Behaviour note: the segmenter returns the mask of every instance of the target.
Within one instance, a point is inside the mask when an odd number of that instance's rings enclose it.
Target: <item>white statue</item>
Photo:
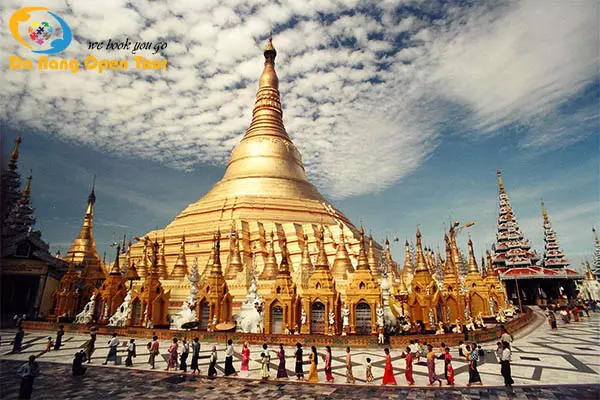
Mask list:
[[[383,328],[384,324],[384,310],[378,302],[376,313],[377,319],[377,325],[379,328]]]
[[[107,301],[105,304],[103,318],[104,320],[108,319],[109,315],[109,304]]]
[[[505,314],[504,311],[505,310],[499,309],[498,313],[496,317],[496,321],[500,323],[504,323],[506,320]]]
[[[174,315],[171,321],[170,329],[181,330],[183,324],[190,322],[197,321],[197,314],[196,310],[198,289],[197,288],[197,282],[199,281],[199,277],[197,265],[197,258],[195,258],[188,279],[191,283],[190,290],[190,294],[184,302],[180,311]]]
[[[343,307],[342,310],[342,325],[344,328],[349,326],[349,309],[346,303]]]
[[[443,335],[444,333],[444,329],[442,321],[438,322],[438,327],[435,333],[437,335]]]
[[[91,322],[92,321],[94,306],[95,308],[95,292],[91,297],[89,301],[84,308],[83,311],[76,315],[75,319],[75,323],[78,324],[87,324]]]
[[[334,312],[332,311],[330,311],[329,314],[329,326],[332,333],[334,332],[335,316]]]
[[[469,316],[467,324],[465,325],[467,330],[469,331],[473,331],[477,329],[476,328],[473,319],[470,317]]]
[[[493,316],[495,315],[494,306],[494,301],[492,297],[490,297],[489,302],[490,315]]]
[[[435,326],[435,321],[434,314],[432,309],[429,309],[429,317],[430,327],[433,329]]]
[[[125,326],[129,323],[131,311],[132,290],[129,290],[123,302],[114,314],[110,317],[108,325],[111,326],[121,327]]]
[[[453,333],[462,333],[461,330],[461,323],[459,319],[456,319],[455,323],[455,327],[452,330]]]
[[[304,309],[302,309],[301,316],[301,324],[302,326],[306,325],[307,319],[307,315]]]
[[[239,332],[248,333],[262,333],[263,319],[263,315],[262,310],[264,302],[263,299],[258,296],[257,289],[256,279],[253,278],[250,285],[249,292],[244,303],[242,304],[240,312],[234,317],[237,325],[235,329]]]
[[[483,319],[483,317],[482,312],[479,312],[477,317],[475,321],[475,324],[477,328],[484,328],[485,326]]]
[[[392,311],[390,287],[387,277],[387,273],[384,271],[381,282],[380,286],[382,295],[384,314],[384,326],[397,326],[397,321],[393,311]]]

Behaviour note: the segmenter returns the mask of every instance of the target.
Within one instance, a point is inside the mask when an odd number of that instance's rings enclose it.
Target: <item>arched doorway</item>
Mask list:
[[[371,324],[371,308],[366,302],[362,301],[356,306],[356,333],[359,335],[370,335],[372,327]]]
[[[325,320],[324,322],[325,314],[325,308],[324,304],[319,301],[315,301],[312,305],[311,310],[311,334],[324,334]]]
[[[138,325],[141,315],[141,302],[138,297],[133,301],[132,305],[131,320],[130,324],[133,325]]]
[[[271,307],[271,313],[270,317],[271,321],[271,334],[283,334],[283,309],[279,303],[277,303]]]
[[[485,311],[485,307],[486,305],[483,299],[479,294],[476,293],[472,295],[471,300],[471,316],[474,318],[478,316],[481,311],[482,315],[486,315]]]
[[[205,330],[209,329],[208,328],[210,313],[209,304],[205,301],[203,301],[200,306],[200,324],[199,328]]]

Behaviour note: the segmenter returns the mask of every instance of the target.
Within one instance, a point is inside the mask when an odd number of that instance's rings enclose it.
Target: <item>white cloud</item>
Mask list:
[[[277,62],[286,128],[302,152],[309,177],[330,197],[339,198],[386,189],[420,166],[438,143],[438,125],[452,121],[440,104],[456,102],[473,114],[474,127],[486,132],[517,121],[531,127],[519,145],[534,149],[556,145],[550,134],[561,137],[568,143],[579,140],[583,134],[571,132],[567,121],[546,129],[557,108],[594,79],[598,65],[597,2],[550,2],[542,9],[537,1],[511,2],[498,8],[465,8],[440,4],[411,4],[424,9],[424,13],[403,10],[400,18],[394,10],[402,4],[390,2],[361,5],[361,10],[372,8],[370,13],[353,9],[358,3],[327,1],[265,3],[257,1],[232,0],[224,3],[215,1],[138,2],[130,8],[125,0],[73,5],[71,9],[58,1],[51,6],[69,22],[79,40],[60,56],[82,60],[88,54],[87,41],[130,38],[152,41],[167,37],[170,46],[163,52],[169,59],[168,71],[83,71],[78,72],[8,71],[9,54],[33,58],[8,35],[0,37],[0,110],[0,117],[14,124],[55,133],[58,137],[124,156],[153,159],[175,168],[191,169],[201,163],[224,164],[251,119],[253,100],[262,64],[261,50],[270,29],[277,29],[274,41],[279,53]],[[11,13],[22,5],[14,0],[3,3],[0,9],[0,24],[6,25]],[[595,122],[594,106],[574,113],[572,117]],[[432,22],[422,15],[431,10],[439,11],[443,19]],[[126,53],[113,52],[110,57],[130,58]]]

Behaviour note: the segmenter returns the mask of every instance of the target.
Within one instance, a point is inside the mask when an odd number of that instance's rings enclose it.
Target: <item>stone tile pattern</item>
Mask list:
[[[547,323],[543,323],[522,338],[517,338],[513,345],[512,371],[516,386],[530,387],[534,385],[576,384],[600,385],[600,313],[592,313],[590,318],[584,318],[582,322],[560,325],[556,332],[551,331]],[[0,348],[0,359],[19,363],[2,364],[2,379],[13,380],[16,365],[26,360],[30,354],[38,355],[45,374],[38,380],[41,387],[51,368],[57,377],[66,374],[66,380],[71,379],[68,365],[72,362],[73,354],[85,346],[88,336],[80,334],[66,334],[63,341],[63,349],[43,354],[47,337],[56,333],[34,331],[26,333],[23,351],[18,354],[10,354],[11,342],[15,330],[2,330]],[[108,351],[108,336],[99,336],[91,365],[99,367],[91,369],[83,381],[96,381],[102,387],[102,377],[109,376],[104,382],[111,387],[117,376],[123,376],[125,389],[121,388],[114,390],[126,392],[135,390],[127,377],[138,377],[160,387],[165,379],[178,379],[176,374],[148,372],[146,339],[136,339],[138,354],[133,368],[123,367],[128,337],[121,338],[123,343],[119,350],[120,361],[117,367],[100,367]],[[381,392],[384,397],[388,390],[379,386],[385,365],[383,349],[371,349],[352,348],[354,376],[359,380],[352,390],[365,390],[365,398],[371,398],[370,391]],[[495,348],[494,342],[482,345],[487,352],[484,362],[478,367],[486,387],[503,385],[500,369],[492,352]],[[257,393],[254,388],[244,392],[247,387],[255,387],[257,392],[271,385],[262,386],[252,380],[226,379],[223,390],[232,390],[236,387],[239,393]],[[345,383],[345,350],[334,348],[332,368],[337,383]],[[467,364],[459,357],[456,349],[452,349],[457,387],[464,387],[468,380]],[[317,385],[305,383],[300,387],[308,393],[308,398],[318,397],[337,389],[337,385]],[[250,378],[260,378],[260,354],[262,350],[259,346],[251,346]],[[397,350],[392,350],[393,363],[399,385],[404,386],[404,361]],[[413,368],[417,386],[427,386],[427,368],[423,363]],[[200,364],[201,372],[206,373],[212,343],[202,343]],[[368,385],[364,380],[364,367],[367,357],[371,357],[376,383]],[[159,371],[166,367],[168,341],[160,341],[161,357],[157,357],[157,367]],[[293,348],[286,346],[288,374],[294,379]],[[219,375],[222,375],[225,344],[219,342]],[[234,367],[239,368],[241,346],[237,345],[234,357]],[[204,381],[201,377],[202,386],[218,388],[220,380]],[[270,375],[275,376],[278,362],[277,357],[273,354]],[[319,365],[319,380],[325,381],[322,361]],[[308,348],[305,348],[305,372],[308,372]],[[438,374],[443,374],[443,365],[440,359],[437,363]],[[292,393],[297,387],[291,383],[277,385],[291,386]],[[62,386],[53,384],[52,390],[60,390]],[[458,390],[457,395],[465,392],[455,388],[448,393]],[[323,354],[325,348],[320,348],[318,353]],[[85,390],[94,390],[91,385]]]

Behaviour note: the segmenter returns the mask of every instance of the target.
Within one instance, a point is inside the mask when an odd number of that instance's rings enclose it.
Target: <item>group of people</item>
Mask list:
[[[545,312],[548,323],[553,331],[557,330],[557,322],[559,318],[562,319],[562,324],[568,324],[572,322],[579,322],[584,317],[584,313],[589,318],[589,309],[596,313],[596,307],[595,302],[589,301],[587,305],[586,302],[576,303],[566,306],[551,305],[547,307]]]

